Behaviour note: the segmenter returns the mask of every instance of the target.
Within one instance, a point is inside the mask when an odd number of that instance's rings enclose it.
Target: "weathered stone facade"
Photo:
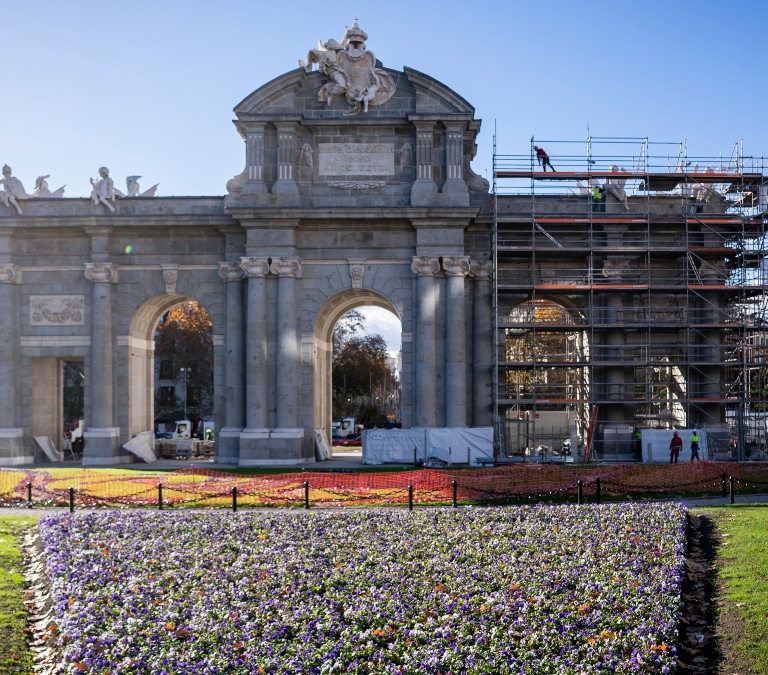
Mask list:
[[[489,209],[488,183],[470,170],[479,124],[469,103],[439,82],[414,70],[389,71],[376,64],[370,87],[330,101],[317,98],[336,81],[325,72],[296,69],[259,88],[235,108],[237,129],[245,141],[246,170],[228,183],[225,197],[73,199],[28,199],[21,214],[11,205],[0,204],[0,292],[3,310],[0,328],[0,466],[33,462],[35,436],[61,437],[61,361],[81,358],[86,366],[84,465],[106,465],[134,461],[122,446],[138,433],[153,429],[153,337],[157,319],[173,305],[188,299],[201,303],[214,324],[216,461],[243,466],[313,462],[315,429],[331,434],[331,334],[337,320],[355,306],[378,305],[394,312],[403,323],[403,420],[405,426],[489,426],[492,422],[491,227],[478,214]],[[348,66],[348,82],[359,76]]]

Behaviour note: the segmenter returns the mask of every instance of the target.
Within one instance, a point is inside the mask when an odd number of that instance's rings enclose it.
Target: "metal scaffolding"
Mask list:
[[[655,144],[645,139],[589,138],[584,142],[534,141],[527,155],[498,155],[494,140],[493,177],[494,234],[495,406],[500,423],[500,439],[508,454],[576,460],[624,461],[641,458],[637,431],[647,428],[705,428],[708,442],[704,457],[750,459],[764,455],[768,406],[768,369],[766,365],[766,301],[768,297],[768,247],[765,218],[767,186],[762,157],[746,156],[738,143],[729,157],[690,157],[684,142]],[[537,157],[538,148],[546,149],[547,161]]]

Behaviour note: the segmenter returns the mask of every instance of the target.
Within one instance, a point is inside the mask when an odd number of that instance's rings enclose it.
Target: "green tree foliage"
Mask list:
[[[178,383],[182,382],[181,368],[189,368],[187,383],[187,413],[208,417],[212,412],[213,392],[213,328],[211,319],[207,313],[197,302],[185,302],[170,309],[159,321],[155,334],[155,355],[161,364],[160,371],[160,379],[171,379]],[[156,400],[156,412],[170,412],[161,410],[162,404]]]
[[[349,394],[356,396],[370,395],[384,378],[387,372],[387,345],[381,335],[368,335],[364,336],[354,336],[347,340],[333,364],[333,385],[335,390],[345,390]]]
[[[356,416],[362,421],[378,421],[382,416],[376,412],[376,396],[382,396],[384,384],[392,376],[387,365],[388,354],[386,342],[382,336],[377,334],[365,335],[365,317],[355,309],[344,316],[336,325],[333,335],[332,379],[333,395],[333,416],[337,418],[345,416]]]

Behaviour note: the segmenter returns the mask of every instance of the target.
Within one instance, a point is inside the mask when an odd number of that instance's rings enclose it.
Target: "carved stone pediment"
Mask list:
[[[349,106],[344,116],[355,116],[363,112],[368,112],[369,106],[379,106],[391,99],[397,88],[394,79],[384,70],[376,67],[376,58],[373,52],[367,50],[365,42],[368,37],[355,20],[352,28],[346,28],[344,39],[340,42],[330,39],[324,43],[318,42],[318,47],[308,51],[306,63],[300,59],[300,64],[308,74],[315,68],[330,79],[320,89],[317,96],[318,102],[330,107],[334,100],[343,96]]]

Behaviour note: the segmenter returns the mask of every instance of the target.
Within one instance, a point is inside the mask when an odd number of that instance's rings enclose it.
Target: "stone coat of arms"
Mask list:
[[[373,52],[367,50],[365,43],[368,37],[355,20],[352,28],[347,28],[343,39],[340,43],[333,39],[324,42],[318,41],[318,47],[309,51],[306,62],[300,59],[299,64],[308,73],[313,72],[315,65],[319,71],[328,76],[329,81],[322,86],[318,94],[318,101],[329,107],[336,98],[344,96],[349,106],[348,110],[342,113],[346,116],[354,116],[367,111],[369,106],[379,106],[391,99],[395,92],[396,86],[393,78],[382,69],[376,67],[376,58]]]

